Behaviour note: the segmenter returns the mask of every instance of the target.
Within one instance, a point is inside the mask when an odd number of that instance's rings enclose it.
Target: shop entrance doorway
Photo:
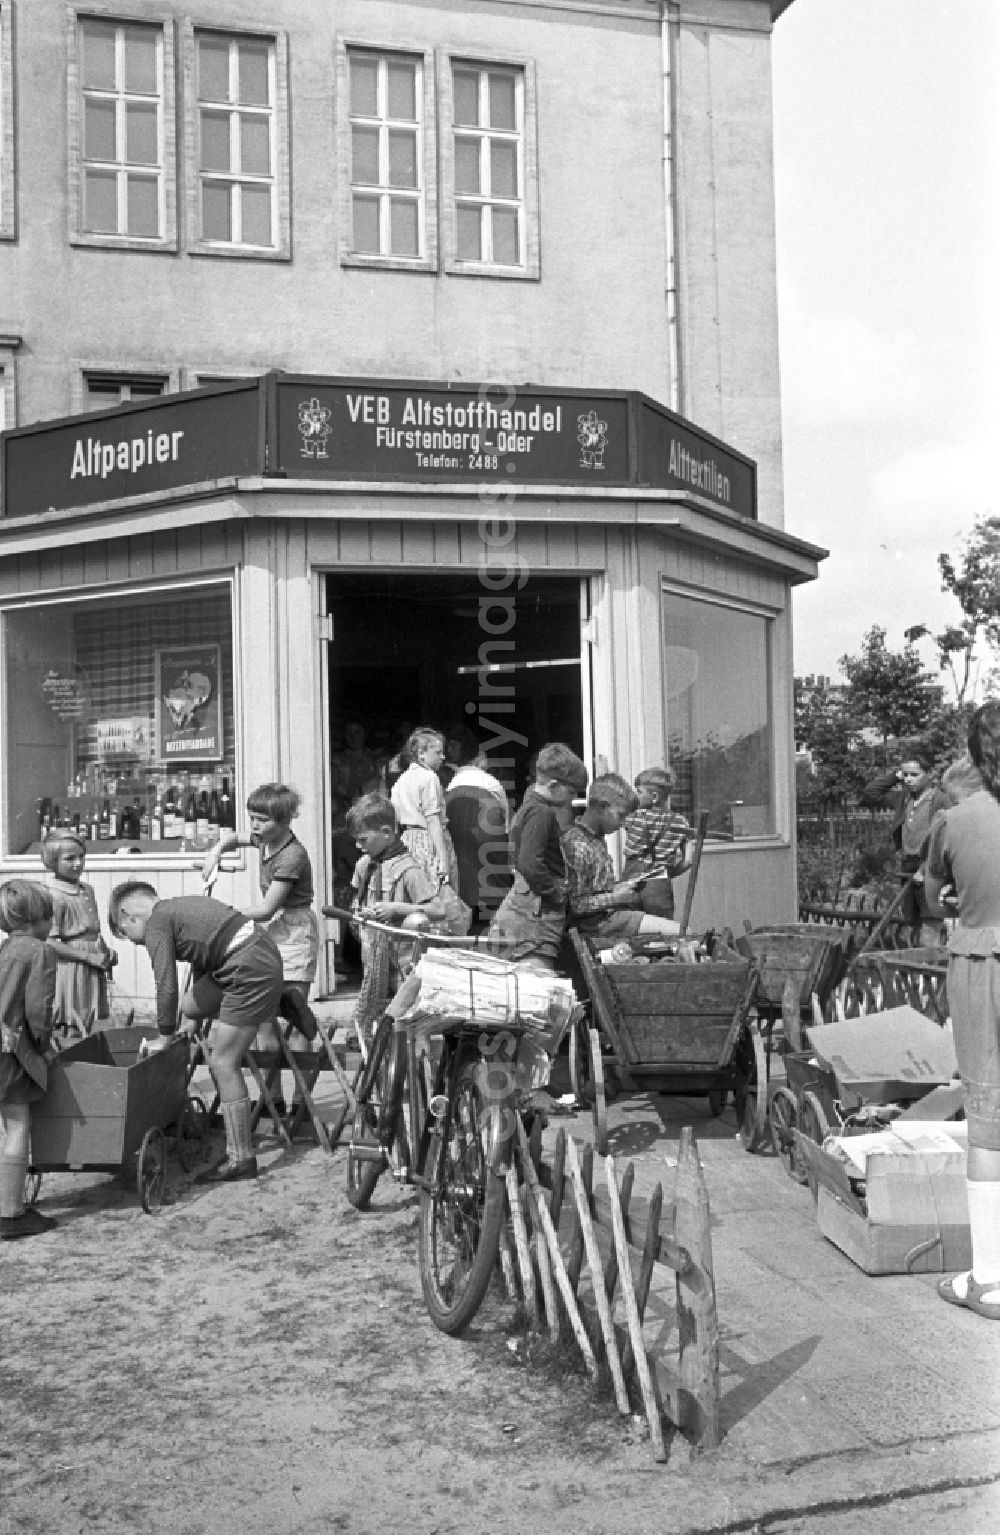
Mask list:
[[[581,581],[572,577],[529,577],[522,588],[492,594],[471,574],[415,575],[392,573],[329,574],[326,593],[333,637],[328,649],[331,788],[334,799],[357,792],[367,765],[361,750],[373,756],[377,768],[399,751],[410,731],[420,724],[440,729],[456,750],[477,745],[487,750],[491,770],[504,782],[514,806],[526,789],[531,758],[545,741],[564,740],[583,757],[585,744],[581,651]],[[337,767],[354,753],[354,778]],[[359,749],[359,725],[364,733],[364,747]]]

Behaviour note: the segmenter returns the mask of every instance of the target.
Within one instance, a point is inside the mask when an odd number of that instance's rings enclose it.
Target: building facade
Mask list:
[[[0,3],[0,399],[8,431],[0,537],[5,690],[2,873],[32,864],[43,800],[76,818],[108,797],[130,836],[96,838],[87,866],[101,898],[121,872],[120,843],[165,893],[196,886],[190,840],[134,836],[165,796],[225,790],[239,805],[256,782],[286,778],[304,794],[299,833],[315,855],[320,903],[333,895],[339,732],[352,719],[376,737],[425,720],[465,723],[509,762],[519,789],[532,749],[556,736],[627,775],[669,757],[679,772],[681,809],[707,809],[719,835],[703,860],[694,923],[794,916],[791,587],[815,576],[820,552],[783,531],[769,60],[771,28],[784,5],[760,0],[471,0],[465,5],[362,0],[242,5]],[[256,870],[237,860],[218,889],[237,903],[250,892]],[[141,955],[121,973],[126,995],[148,987]]]

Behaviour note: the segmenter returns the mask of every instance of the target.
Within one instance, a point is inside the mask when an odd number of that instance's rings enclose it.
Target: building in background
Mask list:
[[[791,587],[815,576],[821,552],[783,531],[769,41],[779,1],[471,0],[464,6],[391,0],[282,0],[245,4],[0,2],[0,401],[8,439],[0,524],[0,603],[4,653],[2,872],[31,865],[44,803],[99,825],[88,867],[102,896],[120,872],[119,841],[166,894],[195,886],[189,837],[153,840],[166,804],[200,807],[269,779],[290,779],[304,795],[299,834],[315,854],[321,902],[333,893],[337,760],[344,726],[360,723],[378,750],[418,722],[469,730],[508,764],[516,792],[537,746],[555,736],[628,775],[669,757],[679,774],[681,807],[726,834],[704,858],[694,923],[794,916]],[[218,889],[239,903],[255,875],[238,861]],[[142,955],[123,990],[145,988]],[[119,833],[100,837],[104,798]]]

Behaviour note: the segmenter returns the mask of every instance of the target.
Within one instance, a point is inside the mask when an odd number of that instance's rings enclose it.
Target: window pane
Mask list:
[[[392,199],[390,203],[391,245],[392,254],[398,256],[415,256],[419,254],[417,204],[412,200]]]
[[[366,185],[379,185],[378,164],[378,130],[374,128],[363,128],[356,125],[352,127],[352,180],[355,184]]]
[[[377,63],[373,60],[352,57],[350,67],[350,108],[352,115],[377,116],[377,84],[378,72]]]
[[[490,117],[489,126],[499,129],[514,130],[516,126],[515,85],[513,77],[509,75],[489,74],[489,105]]]
[[[199,99],[207,101],[229,101],[229,43],[222,39],[203,38],[199,39],[199,76],[198,91]]]
[[[212,171],[231,171],[230,146],[230,119],[228,115],[206,112],[201,113],[201,169]]]
[[[479,208],[459,205],[457,209],[457,251],[459,259],[478,261],[482,259],[481,228],[481,213]]]
[[[126,103],[126,160],[132,164],[158,164],[158,110],[156,105]]]
[[[412,132],[389,131],[389,185],[396,187],[417,187],[416,147],[416,135]]]
[[[81,24],[82,48],[82,82],[84,89],[114,90],[116,85],[115,62],[115,25],[93,21],[88,21]]]
[[[268,65],[269,50],[267,44],[247,43],[239,43],[238,53],[239,61],[239,100],[242,105],[269,106],[269,88]]]
[[[379,199],[359,197],[352,198],[353,208],[352,248],[355,252],[367,254],[378,254],[380,249],[379,238]]]
[[[114,101],[87,98],[84,103],[84,158],[88,160],[116,161],[116,105]]]
[[[84,179],[84,228],[86,232],[103,233],[118,233],[117,196],[117,179],[115,175],[87,170]]]
[[[772,767],[772,730],[768,654],[768,621],[756,615],[667,593],[663,597],[664,664],[669,760],[678,780],[673,807],[690,818],[699,809],[708,809],[710,828],[742,835],[773,832]]]
[[[245,173],[265,176],[270,174],[270,119],[245,116],[240,117],[240,170]]]
[[[458,193],[472,193],[477,194],[481,191],[480,176],[480,139],[457,138],[455,145],[455,188]]]
[[[233,793],[234,722],[231,606],[228,589],[218,585],[192,593],[135,591],[91,601],[73,600],[9,610],[4,614],[4,851],[17,854],[32,853],[37,866],[41,817],[57,814],[60,825],[89,831],[106,798],[118,813],[138,800],[147,828],[126,838],[133,847],[140,837],[150,852],[148,813],[170,782],[174,797],[189,771],[199,797],[203,786],[221,793],[223,775]],[[162,703],[162,693],[172,691],[185,665],[210,677],[210,697],[193,722],[176,729]],[[148,489],[156,471],[144,466],[136,473],[114,467],[115,494],[133,487],[140,479]],[[112,378],[104,392],[87,398],[87,406],[104,409],[117,405],[128,389]],[[181,854],[181,833],[172,828],[174,841],[156,843],[155,852]],[[126,749],[111,761],[103,754],[111,736]],[[164,718],[159,733],[155,727],[158,701]],[[211,737],[211,756],[197,738]],[[114,852],[115,842],[106,842],[102,851]]]
[[[412,121],[416,121],[416,67],[410,64],[389,63],[387,69],[388,115],[390,119]]]
[[[458,70],[454,71],[454,103],[455,123],[464,126],[477,126],[479,122],[479,76],[477,72]]]
[[[231,242],[232,236],[231,205],[231,190],[228,185],[205,181],[202,185],[202,238]]]
[[[518,216],[515,210],[502,209],[494,207],[491,211],[492,215],[492,258],[494,262],[509,265],[517,265],[520,259],[518,245]]]
[[[269,188],[243,185],[241,189],[242,235],[242,243],[269,247],[272,243],[271,220],[271,193]]]
[[[517,150],[515,144],[500,140],[492,140],[490,145],[491,179],[490,191],[492,195],[516,197],[518,193],[517,182]]]
[[[127,188],[128,235],[138,237],[156,237],[159,233],[158,182],[155,178],[129,176]]]
[[[124,66],[125,76],[124,87],[126,91],[147,94],[157,94],[158,89],[156,61],[157,47],[157,35],[151,28],[126,28],[124,32]]]

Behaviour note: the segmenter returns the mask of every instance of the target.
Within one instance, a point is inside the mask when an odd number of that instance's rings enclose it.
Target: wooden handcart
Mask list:
[[[757,960],[731,954],[692,964],[664,952],[663,940],[630,939],[633,955],[650,961],[602,964],[592,943],[575,928],[569,935],[591,1004],[591,1016],[576,1025],[570,1037],[570,1064],[573,1087],[578,1101],[591,1103],[597,1150],[607,1155],[607,1094],[610,1079],[623,1091],[708,1096],[713,1113],[721,1112],[728,1093],[733,1095],[744,1146],[751,1151],[762,1145],[766,1128],[766,1066],[761,1032],[750,1011],[758,980]]]
[[[63,1050],[50,1066],[46,1095],[32,1105],[30,1162],[26,1192],[28,1204],[36,1199],[42,1173],[60,1171],[99,1171],[119,1173],[134,1166],[138,1194],[143,1210],[153,1214],[162,1204],[165,1186],[168,1139],[185,1171],[191,1169],[204,1153],[208,1138],[208,1112],[200,1095],[188,1093],[191,1067],[187,1037],[179,1036],[162,1051],[140,1059],[141,1041],[157,1038],[157,1029],[135,1027],[95,1032]]]

